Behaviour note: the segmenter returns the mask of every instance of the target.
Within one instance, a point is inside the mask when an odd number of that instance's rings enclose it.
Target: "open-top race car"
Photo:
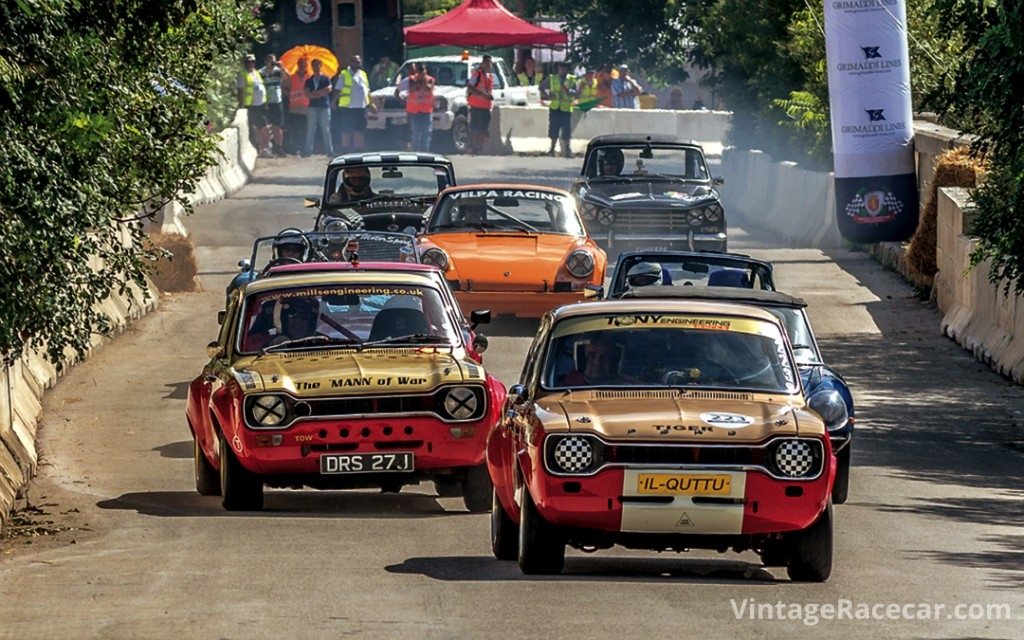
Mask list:
[[[433,208],[425,229],[416,239],[421,260],[442,270],[461,304],[467,308],[487,308],[496,314],[512,314],[522,317],[537,317],[557,306],[583,300],[585,286],[598,286],[603,282],[606,266],[606,255],[587,235],[572,198],[562,189],[533,185],[475,184],[447,189],[441,194]]]
[[[263,505],[264,487],[319,488],[379,487],[392,492],[423,479],[433,479],[441,495],[461,494],[469,511],[489,510],[492,490],[484,461],[485,437],[504,401],[505,387],[482,368],[480,355],[487,341],[471,332],[477,323],[489,321],[487,311],[474,312],[468,327],[449,289],[436,268],[420,264],[370,263],[306,263],[274,266],[263,277],[236,288],[220,316],[220,336],[207,346],[210,361],[188,387],[187,420],[194,439],[196,489],[202,495],[220,495],[227,510],[259,510]]]
[[[624,299],[652,298],[720,302],[748,305],[766,310],[776,316],[786,331],[800,375],[804,392],[825,420],[836,461],[836,470],[832,498],[833,504],[843,504],[848,500],[852,442],[855,420],[854,399],[845,379],[823,360],[806,310],[807,304],[804,300],[775,291],[715,286],[708,287],[652,286],[635,285],[619,295]],[[659,264],[651,260],[643,264]],[[648,261],[657,257],[648,255]]]
[[[802,390],[792,353],[779,320],[769,312],[743,305],[675,300],[638,299],[587,303],[558,308],[542,319],[519,384],[510,389],[501,419],[488,438],[487,461],[495,488],[492,515],[492,550],[498,559],[517,559],[524,573],[559,573],[563,567],[566,544],[589,552],[621,544],[631,548],[680,551],[697,548],[759,552],[765,566],[784,566],[793,580],[825,581],[832,570],[832,507],[830,498],[835,462],[826,425]]]
[[[725,210],[716,187],[724,181],[712,177],[701,146],[672,136],[653,134],[613,134],[595,137],[588,145],[581,174],[571,190],[579,201],[582,216],[589,232],[612,255],[627,249],[675,249],[727,251],[727,234]]]
[[[406,152],[351,153],[332,159],[328,165],[321,198],[305,200],[306,207],[318,208],[315,231],[340,231],[358,229],[414,233],[422,227],[424,212],[435,200],[440,191],[455,184],[454,168],[448,159],[440,155]]]
[[[227,289],[228,298],[239,287],[268,274],[275,267],[291,264],[329,262],[349,262],[353,261],[419,263],[419,253],[413,237],[407,234],[389,232],[336,230],[332,231],[306,232],[294,228],[283,230],[276,235],[257,238],[254,242],[251,257],[240,260],[238,264],[240,271],[233,279]]]
[[[606,291],[594,291],[611,299],[619,298],[632,289],[642,287],[649,292],[665,289],[669,290],[677,288],[730,287],[759,290],[775,290],[772,264],[742,254],[706,252],[637,251],[620,254]]]

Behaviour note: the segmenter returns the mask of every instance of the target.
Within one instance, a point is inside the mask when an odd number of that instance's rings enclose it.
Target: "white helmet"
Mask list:
[[[629,269],[626,276],[626,283],[631,288],[654,286],[662,285],[663,281],[662,266],[658,263],[644,262],[640,262]]]

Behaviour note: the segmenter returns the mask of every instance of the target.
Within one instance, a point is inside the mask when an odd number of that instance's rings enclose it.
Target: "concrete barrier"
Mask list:
[[[37,424],[41,412],[43,393],[55,384],[58,378],[57,368],[40,352],[28,351],[10,367],[0,368],[0,530],[5,526],[15,501],[34,474],[38,460],[36,445]],[[256,152],[248,140],[246,112],[239,111],[232,125],[220,134],[217,164],[211,167],[188,198],[194,203],[216,200],[232,193],[245,184],[255,164]],[[133,285],[123,293],[114,291],[97,307],[109,317],[115,334],[122,331],[132,322],[156,307],[159,293],[151,283],[147,283],[148,293]],[[161,231],[188,235],[183,225],[181,207],[168,205],[154,217],[153,225]],[[94,336],[90,350],[105,341],[104,337]],[[76,362],[70,355],[65,361],[65,370]]]
[[[990,264],[986,261],[970,269],[970,255],[978,242],[969,235],[973,208],[968,190],[960,188],[942,188],[939,195],[937,229],[937,265],[939,270],[934,280],[937,304],[944,315],[941,324],[942,331],[994,370],[1024,385],[1024,296],[1003,293],[1002,287],[988,282]]]
[[[572,112],[571,147],[574,153],[582,153],[590,140],[599,135],[615,133],[656,133],[673,135],[702,144],[707,155],[719,156],[731,121],[731,112],[705,111],[679,111],[658,109],[644,110],[599,108],[584,112]],[[550,148],[550,141],[547,136],[548,108],[541,106],[497,106],[492,119],[492,140],[499,139],[504,145],[506,152],[517,153],[544,153]]]

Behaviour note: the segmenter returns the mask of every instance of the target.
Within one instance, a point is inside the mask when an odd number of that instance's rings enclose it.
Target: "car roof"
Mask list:
[[[620,253],[619,262],[621,263],[627,260],[633,260],[639,257],[643,261],[659,261],[663,259],[678,258],[691,258],[695,260],[715,260],[734,261],[740,263],[751,263],[764,267],[773,272],[773,267],[771,263],[743,254],[718,252],[714,251],[632,251]]]
[[[516,183],[473,183],[456,185],[445,188],[439,195],[439,197],[453,192],[472,190],[497,190],[497,189],[522,191],[537,190],[553,193],[567,197],[571,195],[568,191],[560,188],[545,185]]]
[[[715,286],[703,287],[671,286],[652,286],[623,292],[623,300],[681,299],[707,301],[719,301],[731,303],[751,304],[758,305],[762,304],[800,308],[804,308],[808,305],[803,299],[776,291]]]
[[[680,313],[710,315],[729,315],[766,321],[778,325],[778,319],[768,311],[747,305],[714,301],[700,301],[681,299],[659,298],[638,298],[625,300],[621,299],[579,303],[562,306],[552,311],[554,322],[573,317],[592,315],[605,315],[619,313],[636,313],[640,314],[659,313]]]
[[[442,163],[451,165],[451,161],[442,155],[436,154],[399,151],[382,151],[380,152],[352,153],[335,157],[329,162],[328,167],[368,164],[408,164],[412,163],[435,164]]]
[[[349,263],[324,262],[287,265],[273,268],[266,277],[259,278],[249,283],[245,288],[246,294],[298,286],[313,286],[337,284],[361,284],[372,278],[374,283],[398,284],[410,286],[434,286],[438,283],[439,270],[434,266],[412,263],[364,263],[354,266]]]
[[[475,62],[482,59],[482,55],[471,55],[467,60],[463,60],[461,54],[453,54],[449,55],[426,56],[407,59],[405,63],[414,62],[428,61],[444,62]]]
[[[665,144],[682,145],[702,149],[701,145],[689,139],[683,139],[673,135],[652,133],[648,134],[623,134],[610,134],[595,136],[588,144],[588,149],[599,146],[612,145],[637,144],[651,143],[652,144]]]

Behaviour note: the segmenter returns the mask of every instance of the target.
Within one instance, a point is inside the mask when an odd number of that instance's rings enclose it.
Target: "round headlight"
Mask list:
[[[603,208],[598,211],[597,215],[597,219],[600,224],[605,225],[610,225],[614,222],[615,218],[615,214],[611,209],[607,208]]]
[[[688,211],[687,215],[688,221],[689,226],[700,226],[703,221],[703,209],[695,208]]]
[[[595,263],[592,255],[587,250],[577,249],[570,253],[566,262],[567,268],[571,275],[577,278],[588,278],[593,272],[595,267]]]
[[[340,233],[347,232],[349,229],[348,225],[342,220],[338,219],[332,219],[324,226],[324,231],[328,233]]]
[[[808,474],[814,466],[814,456],[811,446],[807,441],[799,440],[782,440],[775,448],[775,465],[783,475],[790,477],[799,477]]]
[[[449,267],[449,259],[446,253],[443,250],[433,247],[426,250],[422,255],[421,260],[423,264],[432,265],[437,267],[442,271],[447,271]]]
[[[260,396],[255,400],[252,406],[252,413],[253,417],[259,425],[267,427],[272,427],[280,424],[284,421],[287,411],[284,401],[281,397],[272,395]]]
[[[448,391],[445,396],[444,403],[444,408],[448,415],[455,419],[460,420],[468,419],[475,415],[479,405],[479,401],[477,396],[471,389],[464,387],[456,387]]]
[[[721,205],[715,204],[706,208],[705,211],[706,220],[709,222],[718,222],[721,218],[723,211]]]
[[[584,202],[581,208],[581,214],[582,218],[586,221],[592,221],[596,219],[598,215],[598,207],[592,203]]]
[[[827,429],[831,431],[844,427],[848,421],[849,415],[847,406],[841,395],[835,389],[823,389],[812,394],[808,399],[808,407],[818,413],[824,422]]]
[[[553,461],[560,471],[568,473],[576,473],[584,471],[592,466],[594,459],[594,448],[590,439],[578,436],[568,436],[558,440],[553,453]]]

